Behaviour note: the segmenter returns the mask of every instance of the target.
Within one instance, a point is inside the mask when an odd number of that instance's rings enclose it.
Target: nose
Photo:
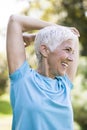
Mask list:
[[[74,59],[74,58],[73,54],[69,54],[68,56],[68,60],[72,62]]]

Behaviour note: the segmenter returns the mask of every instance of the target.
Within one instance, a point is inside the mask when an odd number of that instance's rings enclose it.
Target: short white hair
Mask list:
[[[39,50],[40,45],[44,45],[43,44],[47,46],[50,50],[50,51],[54,51],[56,48],[58,46],[63,43],[63,42],[68,40],[70,39],[74,41],[75,42],[77,41],[78,37],[70,28],[62,26],[48,26],[40,30],[37,34],[35,40],[35,44],[34,42],[35,46],[35,51],[38,61],[42,60],[41,59],[41,54]]]

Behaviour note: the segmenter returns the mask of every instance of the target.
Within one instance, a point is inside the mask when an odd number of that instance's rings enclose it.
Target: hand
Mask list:
[[[24,33],[23,36],[24,43],[25,47],[29,46],[35,39],[36,34],[28,34]]]
[[[74,27],[70,27],[70,28],[74,34],[76,34],[79,38],[80,36],[80,34],[78,30]]]
[[[69,27],[67,28],[71,29],[72,32],[79,37],[80,37],[80,34],[77,28],[73,27]],[[61,26],[61,25],[54,24],[56,25],[54,26]],[[66,28],[68,26],[62,26],[65,27]]]

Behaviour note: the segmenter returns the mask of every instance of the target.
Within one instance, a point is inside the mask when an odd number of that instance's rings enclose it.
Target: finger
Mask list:
[[[75,27],[71,27],[71,31],[72,30],[74,34],[78,35],[78,37],[80,37],[80,33],[79,32]]]

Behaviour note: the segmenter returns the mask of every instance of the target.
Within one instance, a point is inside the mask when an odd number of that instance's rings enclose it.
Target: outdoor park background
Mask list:
[[[6,0],[8,1],[4,0],[0,3],[0,130],[11,130],[12,116],[12,112],[10,104],[10,97],[9,95],[10,91],[8,75],[7,61],[6,58],[6,30],[9,17],[12,14],[23,14],[49,21],[54,22],[58,24],[69,26],[75,26],[80,32],[80,56],[79,65],[76,77],[74,81],[74,88],[71,93],[72,97],[72,102],[74,110],[74,124],[75,130],[87,130],[87,0]],[[27,58],[32,67],[36,67],[36,61],[33,46],[30,46],[30,47],[26,49],[26,52]]]

